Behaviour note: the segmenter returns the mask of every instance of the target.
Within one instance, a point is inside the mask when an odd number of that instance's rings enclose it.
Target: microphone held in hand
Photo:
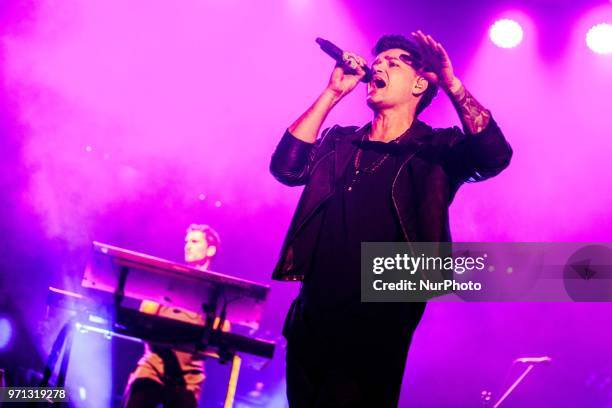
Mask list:
[[[339,64],[345,68],[348,73],[356,73],[355,69],[347,64],[343,57],[345,53],[341,49],[329,41],[321,38],[316,38],[316,42],[318,43],[322,50],[332,58]],[[372,73],[369,67],[365,65],[363,65],[360,67],[364,70],[365,74],[361,81],[366,83],[370,81]]]

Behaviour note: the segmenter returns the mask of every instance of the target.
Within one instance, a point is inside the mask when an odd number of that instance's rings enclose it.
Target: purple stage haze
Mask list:
[[[185,229],[191,223],[209,223],[219,232],[222,244],[211,269],[271,285],[271,296],[264,314],[262,334],[281,342],[274,361],[261,371],[246,371],[239,392],[247,393],[255,382],[262,381],[271,407],[284,407],[284,353],[280,333],[285,313],[299,285],[270,281],[270,275],[301,190],[280,185],[268,172],[269,157],[287,126],[310,105],[325,85],[334,64],[313,41],[320,36],[371,59],[370,50],[379,35],[423,29],[444,44],[461,79],[480,102],[490,110],[515,151],[510,167],[494,180],[462,186],[451,208],[451,225],[454,241],[612,241],[612,178],[610,168],[612,145],[612,56],[592,53],[585,44],[584,34],[597,22],[612,22],[612,3],[603,1],[557,1],[377,2],[326,0],[217,1],[33,0],[1,4],[0,187],[3,195],[0,206],[1,255],[0,296],[7,296],[39,353],[47,354],[50,342],[41,328],[48,285],[76,289],[93,239],[181,262]],[[477,407],[483,388],[498,393],[520,373],[509,365],[516,357],[550,355],[554,362],[535,370],[508,401],[506,407],[612,407],[612,306],[607,304],[449,304],[430,304],[410,349],[400,407]],[[77,342],[70,380],[74,388],[89,383],[87,403],[97,394],[110,405],[108,369],[108,346],[94,342]],[[325,124],[362,125],[371,119],[362,85],[332,112]],[[524,40],[517,48],[499,49],[489,40],[488,26],[500,18],[512,18],[523,26]],[[455,111],[443,93],[421,117],[435,127],[460,125]],[[106,373],[92,383],[87,372]],[[123,363],[130,370],[136,360]]]

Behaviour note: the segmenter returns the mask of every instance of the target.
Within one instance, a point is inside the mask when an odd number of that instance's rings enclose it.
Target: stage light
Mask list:
[[[1,351],[7,348],[11,342],[13,332],[13,328],[11,322],[6,318],[0,318],[0,351]]]
[[[594,25],[594,26],[589,29],[586,35],[586,43],[589,48],[594,52],[600,54],[612,54],[612,24],[604,23]]]
[[[520,44],[523,38],[523,30],[519,23],[510,19],[502,19],[495,22],[491,27],[489,31],[489,35],[492,42],[499,47],[504,48],[513,48]]]

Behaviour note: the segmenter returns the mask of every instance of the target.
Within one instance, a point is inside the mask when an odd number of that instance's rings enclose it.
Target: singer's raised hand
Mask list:
[[[362,67],[367,65],[366,60],[355,53],[345,52],[343,58],[345,62],[343,65],[337,63],[332,73],[327,88],[327,89],[335,94],[339,98],[341,98],[352,91],[366,74]]]
[[[288,127],[288,131],[297,138],[308,143],[314,143],[321,127],[327,115],[336,104],[347,94],[352,91],[366,74],[362,66],[368,65],[364,59],[353,53],[346,52],[343,54],[344,64],[337,64],[332,72],[329,82],[322,93],[308,109],[294,122]]]
[[[427,79],[440,85],[449,96],[458,113],[463,124],[468,133],[475,134],[480,132],[485,129],[489,121],[491,115],[489,111],[482,106],[465,88],[460,81],[454,74],[452,64],[447,53],[440,43],[434,40],[430,35],[426,35],[419,30],[411,34],[418,45],[421,56],[420,66],[417,67],[414,63],[410,64]]]
[[[423,76],[428,80],[440,85],[443,89],[452,91],[460,85],[455,77],[451,61],[444,47],[430,35],[427,35],[419,30],[411,33],[413,38],[419,46],[419,50],[421,55],[421,71]]]

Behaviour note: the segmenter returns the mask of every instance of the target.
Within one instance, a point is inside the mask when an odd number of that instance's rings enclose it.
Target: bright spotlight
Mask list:
[[[604,23],[594,25],[594,26],[589,29],[586,35],[586,43],[589,48],[594,52],[600,54],[612,54],[612,24]]]
[[[489,31],[489,35],[492,42],[499,47],[504,48],[513,48],[520,44],[523,38],[523,30],[519,23],[510,19],[502,19],[495,22],[491,27]]]

